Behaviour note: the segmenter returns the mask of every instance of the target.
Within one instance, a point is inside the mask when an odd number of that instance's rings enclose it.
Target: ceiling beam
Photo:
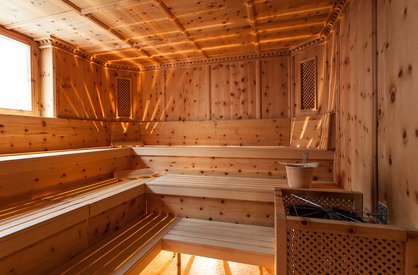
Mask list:
[[[255,35],[255,41],[257,49],[257,53],[261,52],[260,51],[260,41],[259,32],[257,26],[257,15],[254,0],[247,0],[247,9],[249,17],[249,21],[252,29]]]
[[[96,17],[92,14],[85,14],[81,13],[82,9],[69,0],[60,0],[63,2],[79,13],[79,15],[80,15],[87,18],[91,21],[97,25],[115,36],[126,43],[133,48],[137,49],[139,51],[153,61],[159,64],[162,62],[153,56],[147,51],[135,45],[135,42],[131,39],[123,34],[117,31],[107,24]]]
[[[162,0],[153,0],[158,4],[160,8],[175,24],[184,34],[194,45],[197,49],[205,58],[209,58],[209,56],[203,51],[201,47],[195,39],[191,37],[190,33],[185,28],[178,19],[166,5]]]

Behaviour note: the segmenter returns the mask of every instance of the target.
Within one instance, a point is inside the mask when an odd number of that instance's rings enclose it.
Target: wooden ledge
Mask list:
[[[272,159],[285,159],[292,160],[290,159],[301,160],[305,152],[309,152],[309,159],[314,160],[332,160],[334,157],[334,151],[311,148],[294,148],[283,146],[145,146],[143,147],[136,147],[132,149],[136,155],[143,156],[151,156],[196,157],[208,157],[231,158],[249,158]]]
[[[275,188],[288,188],[287,180],[281,179],[238,177],[205,176],[181,174],[167,174],[156,178],[146,183],[146,192],[155,194],[213,198],[266,202],[274,202],[274,192]],[[330,182],[313,182],[315,188],[324,189],[340,188],[334,183]]]
[[[48,159],[62,157],[71,157],[73,156],[78,157],[79,155],[92,154],[105,154],[110,152],[115,153],[119,153],[126,154],[131,152],[131,148],[121,148],[99,147],[94,148],[72,149],[67,150],[63,150],[43,152],[36,152],[13,154],[8,154],[0,155],[0,165],[6,162],[20,161],[24,161],[37,160],[46,158]]]

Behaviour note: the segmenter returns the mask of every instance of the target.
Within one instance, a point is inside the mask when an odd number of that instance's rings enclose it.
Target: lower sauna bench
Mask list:
[[[128,223],[133,220],[133,216],[145,213],[146,204],[145,199],[145,183],[148,179],[120,181],[114,178],[74,188],[49,193],[26,201],[18,202],[0,209],[0,274],[10,273],[23,274],[29,273],[34,274],[44,274],[60,264],[87,247],[106,236],[113,230],[107,226],[103,231],[99,226],[109,225],[108,216],[119,220],[119,224]],[[119,217],[122,210],[126,215]]]
[[[210,221],[195,219],[182,218],[163,238],[163,250],[200,256],[260,266],[273,270],[274,268],[274,245],[275,239],[274,234],[274,227],[259,226]],[[177,269],[181,270],[180,264]]]
[[[143,270],[148,264],[162,249],[162,237],[175,225],[178,220],[172,216],[149,213],[141,217],[135,222],[123,228],[89,248],[70,261],[60,267],[49,274],[137,274]]]

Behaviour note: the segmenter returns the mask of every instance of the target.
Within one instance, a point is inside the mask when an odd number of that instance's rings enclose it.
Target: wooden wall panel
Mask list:
[[[63,118],[70,118],[94,120],[116,120],[115,100],[116,94],[115,87],[116,77],[132,78],[132,119],[140,119],[140,72],[118,70],[106,68],[100,65],[60,50],[54,48],[55,80],[55,85],[57,102],[56,111],[57,116]]]
[[[289,85],[288,86],[289,57],[281,57],[277,58],[261,60],[261,117],[266,119],[269,118],[284,118],[289,117],[289,106],[288,99],[289,95],[288,91]]]
[[[25,152],[45,151],[67,149],[82,148],[100,146],[106,146],[110,144],[108,136],[108,130],[105,123],[97,121],[75,120],[19,116],[5,115],[0,115],[1,120],[0,125],[0,154],[9,154]]]
[[[140,122],[140,140],[147,145],[285,145],[289,145],[290,123],[289,119],[268,119],[264,120],[241,120],[197,121],[175,122]]]
[[[199,66],[195,67],[188,67],[166,70],[165,73],[165,85],[166,111],[166,118],[168,121],[203,120],[209,119],[209,110],[207,102],[208,92],[208,66]]]
[[[211,103],[212,119],[247,119],[256,118],[256,97],[257,99],[256,90],[256,61],[241,61],[243,62],[225,63],[212,65],[210,74],[211,84]]]
[[[110,135],[110,142],[119,141],[139,141],[140,139],[140,129],[139,125],[141,125],[137,122],[125,122],[122,121],[118,122],[108,122]]]
[[[276,164],[277,159],[284,162],[295,162],[295,160],[291,160],[278,156],[274,159],[261,159],[245,158],[227,157],[223,158],[213,157],[187,157],[165,156],[137,156],[135,159],[135,164],[138,168],[149,167],[156,171],[163,173],[167,172],[193,174],[213,176],[252,176],[270,178],[275,178],[286,179],[286,174],[284,166]],[[320,167],[314,170],[314,180],[333,182],[333,160],[320,160],[310,159],[310,161],[320,162]]]
[[[87,230],[88,234],[89,246],[112,234],[133,221],[137,220],[138,218],[146,213],[146,207],[145,194],[141,195],[141,196],[125,202],[96,216],[90,217]]]
[[[418,227],[418,180],[417,167],[418,145],[418,98],[417,94],[418,80],[418,54],[416,48],[418,44],[418,37],[415,32],[418,24],[418,2],[414,0],[401,0],[399,1],[378,1],[378,40],[377,44],[378,50],[378,104],[378,168],[379,200],[383,202],[388,206],[389,222],[393,224],[412,227]]]
[[[159,70],[155,71],[146,71],[141,73],[142,83],[140,94],[140,121],[160,121],[165,120],[166,115],[165,106],[165,95],[163,91],[164,87],[164,70]]]
[[[327,64],[326,43],[322,43],[302,50],[295,53],[292,57],[292,67],[294,71],[292,73],[292,90],[293,116],[303,116],[315,114],[322,114],[329,111],[328,102],[328,94],[329,92],[326,81],[327,79]],[[316,58],[317,68],[317,111],[301,111],[301,83],[300,64],[304,61],[314,57]]]
[[[372,123],[373,111],[373,81],[372,56],[373,52],[372,45],[372,1],[366,1],[354,0],[346,9],[341,21],[340,47],[340,81],[339,100],[337,107],[337,158],[339,169],[337,176],[345,188],[350,190],[363,192],[365,210],[371,210],[372,177],[373,173],[372,165],[373,157],[373,127]]]
[[[170,213],[180,217],[184,217],[226,222],[257,225],[272,226],[274,225],[274,208],[273,203],[265,202],[255,202],[236,200],[218,199],[199,197],[176,196],[168,195],[147,194],[147,201],[150,212],[163,213]]]
[[[83,84],[84,60],[73,55],[55,49],[54,54],[55,66],[54,71],[55,75],[56,103],[56,113],[58,117],[65,118],[76,118],[81,119],[86,117],[84,106],[85,99],[84,94],[85,96]]]
[[[0,274],[47,274],[57,267],[61,264],[68,261],[80,253],[80,252],[88,247],[87,221],[83,221],[83,222],[69,228],[65,229],[59,233],[34,244],[14,254],[8,256],[0,260]]]

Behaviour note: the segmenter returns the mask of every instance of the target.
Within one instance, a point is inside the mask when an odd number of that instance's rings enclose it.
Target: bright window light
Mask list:
[[[11,39],[5,36],[0,35],[0,58],[2,65],[0,68],[0,109],[9,109],[31,111],[32,109],[32,98],[31,81],[30,46],[19,41]]]

